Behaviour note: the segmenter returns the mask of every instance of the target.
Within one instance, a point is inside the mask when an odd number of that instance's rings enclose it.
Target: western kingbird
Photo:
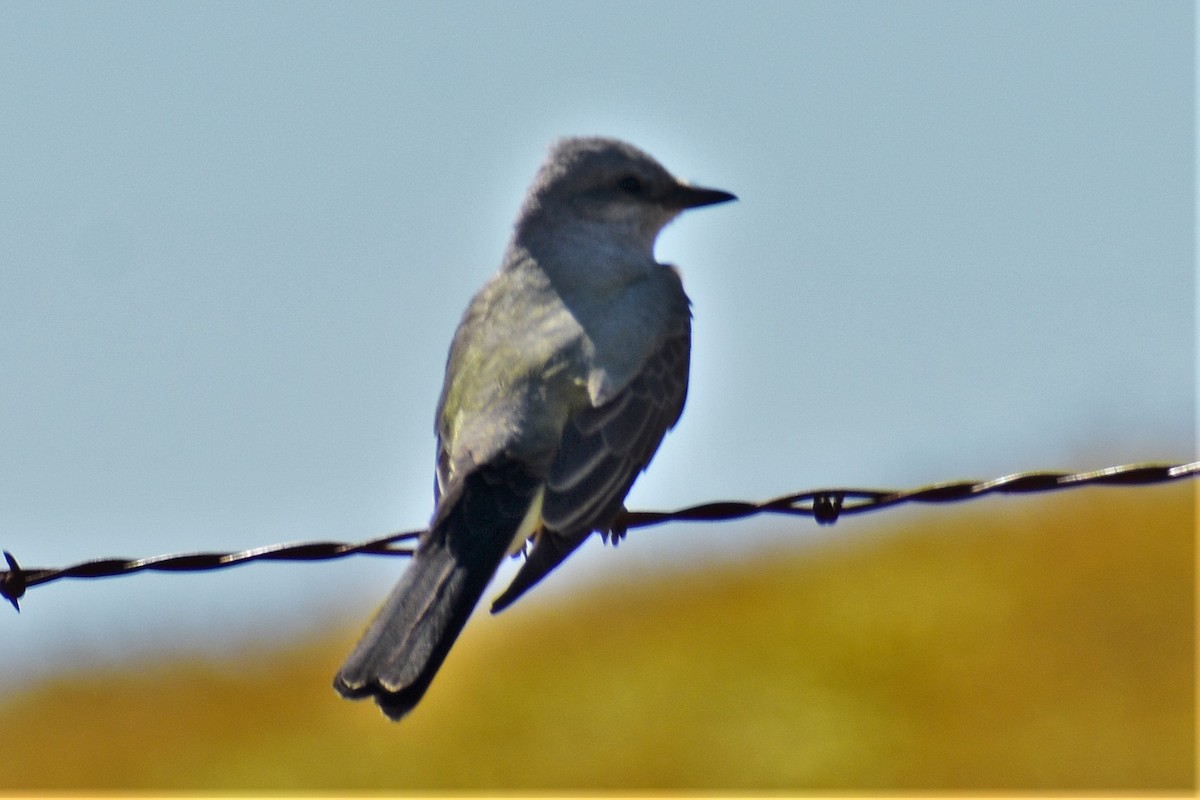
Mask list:
[[[419,702],[505,555],[533,545],[511,585],[492,603],[493,614],[507,606],[558,565],[594,531],[609,531],[631,486],[682,412],[687,389],[690,351],[690,304],[675,268],[656,262],[652,250],[659,231],[684,209],[736,200],[734,194],[681,182],[647,154],[624,142],[602,138],[568,138],[555,143],[526,195],[500,270],[471,301],[453,338],[436,417],[437,450],[435,512],[406,571],[335,678],[334,687],[347,698],[374,697],[386,715],[398,720]]]

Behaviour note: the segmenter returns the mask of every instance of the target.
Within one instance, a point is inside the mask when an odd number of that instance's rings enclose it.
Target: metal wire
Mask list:
[[[675,521],[728,521],[766,513],[813,517],[818,524],[831,524],[842,516],[889,508],[905,503],[946,503],[962,501],[994,493],[1010,494],[1043,492],[1093,485],[1144,485],[1170,482],[1200,476],[1200,461],[1179,465],[1144,463],[1110,467],[1083,473],[1029,472],[1012,474],[985,481],[953,481],[907,491],[840,488],[817,490],[788,495],[761,502],[713,502],[667,512],[623,511],[607,534],[620,538],[629,530]],[[123,575],[143,571],[171,572],[215,570],[255,561],[320,561],[361,554],[412,556],[413,546],[396,546],[418,538],[423,530],[390,534],[360,543],[325,541],[277,544],[235,552],[211,552],[162,555],[139,559],[109,558],[83,562],[63,568],[22,568],[10,551],[2,552],[10,568],[0,572],[0,595],[19,610],[19,600],[30,587],[65,578],[87,579]]]

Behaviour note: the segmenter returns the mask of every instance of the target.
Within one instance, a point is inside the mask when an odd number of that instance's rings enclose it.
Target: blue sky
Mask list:
[[[835,2],[599,4],[518,2],[461,6],[407,3],[5,4],[0,19],[0,369],[0,544],[32,567],[106,556],[255,546],[285,539],[358,539],[422,525],[432,508],[433,414],[449,339],[468,298],[497,266],[520,199],[550,141],[565,134],[618,135],[649,151],[681,177],[737,192],[740,202],[686,214],[659,239],[658,257],[681,266],[696,318],[689,407],[630,499],[630,508],[666,508],[718,499],[753,499],[828,485],[899,486],[1020,471],[1195,458],[1194,15],[1191,3]],[[0,613],[0,673],[17,680],[54,666],[202,646],[221,653],[335,624],[359,626],[403,564],[357,558],[331,565],[241,567],[228,573],[53,584],[30,592],[21,615]],[[590,545],[523,603],[537,604],[598,577],[653,576],[699,559],[724,559],[816,533],[805,521],[773,535],[750,523],[670,527],[635,535],[617,551]],[[888,524],[876,517],[842,521],[829,535],[866,536]],[[989,500],[998,514],[1020,500]]]

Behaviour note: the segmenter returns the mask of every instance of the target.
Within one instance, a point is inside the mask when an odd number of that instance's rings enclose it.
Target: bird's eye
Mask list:
[[[618,180],[617,185],[619,189],[626,193],[637,196],[641,196],[644,188],[641,180],[637,177],[633,175],[627,175]]]

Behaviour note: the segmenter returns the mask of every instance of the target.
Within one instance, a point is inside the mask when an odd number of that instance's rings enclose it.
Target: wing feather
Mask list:
[[[626,495],[639,474],[647,466],[665,434],[679,419],[686,399],[690,348],[690,329],[686,329],[666,339],[625,388],[604,405],[583,410],[568,420],[558,452],[548,474],[542,513],[543,531],[512,583],[493,604],[493,613],[503,609],[555,567],[594,531],[608,529],[621,508]]]

